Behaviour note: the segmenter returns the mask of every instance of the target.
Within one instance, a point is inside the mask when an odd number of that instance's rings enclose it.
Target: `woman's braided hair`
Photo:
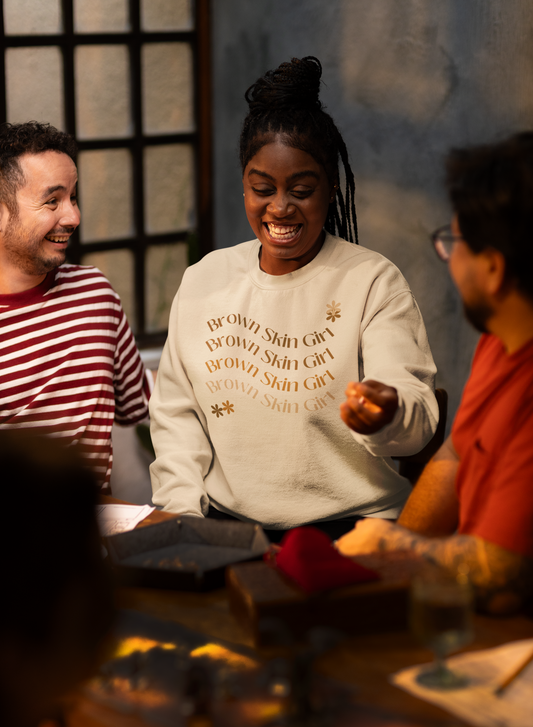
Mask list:
[[[325,224],[326,231],[358,244],[357,220],[355,206],[355,179],[349,163],[346,145],[331,116],[323,110],[319,95],[322,67],[318,59],[311,55],[300,59],[294,58],[289,62],[282,63],[277,69],[269,71],[246,91],[245,98],[249,105],[249,112],[244,121],[240,139],[240,161],[243,174],[247,165],[263,146],[271,142],[278,133],[283,135],[283,143],[308,153],[323,166],[330,182],[338,183],[338,157],[342,159],[346,182],[344,195],[337,186],[334,201],[330,204]]]

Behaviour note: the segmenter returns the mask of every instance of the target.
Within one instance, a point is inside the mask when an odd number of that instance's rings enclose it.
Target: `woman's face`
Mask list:
[[[243,177],[244,198],[247,217],[254,232],[262,245],[260,262],[261,270],[272,275],[283,275],[303,267],[315,257],[321,248],[325,235],[323,228],[334,193],[333,183],[329,182],[324,168],[309,153],[283,144],[278,135],[275,141],[262,147],[246,166]]]

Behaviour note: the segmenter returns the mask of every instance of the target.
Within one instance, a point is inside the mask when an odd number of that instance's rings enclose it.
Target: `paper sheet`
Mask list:
[[[135,505],[113,504],[107,504],[97,506],[97,516],[101,535],[105,537],[118,533],[134,529],[136,525],[149,515],[155,508],[148,505],[139,506]]]
[[[456,690],[440,691],[426,688],[416,683],[416,675],[428,665],[420,665],[400,671],[390,677],[392,683],[424,700],[440,706],[470,724],[481,727],[530,727],[533,723],[533,662],[507,687],[501,696],[494,696],[494,689],[526,659],[533,650],[533,639],[512,642],[492,649],[469,652],[451,657],[446,661],[451,669],[469,677],[471,681],[466,688]]]

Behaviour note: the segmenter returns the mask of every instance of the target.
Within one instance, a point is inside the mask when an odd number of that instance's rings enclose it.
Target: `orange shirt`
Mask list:
[[[511,355],[507,354],[500,340],[492,335],[483,335],[480,340],[474,357],[471,375],[465,387],[461,403],[452,428],[452,440],[460,459],[456,488],[460,504],[459,533],[475,535],[495,544],[533,559],[533,339]]]

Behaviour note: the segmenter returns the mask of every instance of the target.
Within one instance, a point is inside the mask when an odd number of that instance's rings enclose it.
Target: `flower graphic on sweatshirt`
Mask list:
[[[222,403],[222,409],[228,414],[229,414],[234,412],[234,405],[230,404],[229,400],[227,401]]]
[[[327,313],[326,320],[333,322],[335,322],[336,319],[341,317],[340,308],[340,303],[336,303],[334,300],[330,305],[326,305]]]
[[[216,415],[217,419],[219,416],[223,416],[223,409],[219,408],[219,406],[217,405],[212,406],[212,413]]]

